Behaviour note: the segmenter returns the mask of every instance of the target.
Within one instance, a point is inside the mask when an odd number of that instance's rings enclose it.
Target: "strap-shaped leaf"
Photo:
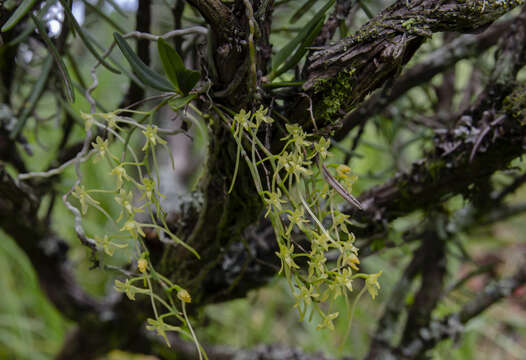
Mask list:
[[[85,0],[83,2],[87,8],[109,24],[116,30],[122,33],[126,32],[124,28],[123,28],[109,16],[98,6],[92,5],[89,1]]]
[[[184,64],[183,60],[176,50],[169,45],[164,39],[160,38],[158,41],[158,51],[166,74],[179,93],[185,95],[194,88],[200,78],[200,72],[198,71],[187,69]]]
[[[184,95],[187,95],[195,86],[199,80],[201,76],[200,72],[195,70],[185,69],[185,71],[180,74],[178,74],[178,78],[179,84],[181,91]]]
[[[369,8],[363,1],[358,1],[358,3],[361,8],[370,20],[371,19],[374,17],[374,14]]]
[[[159,90],[164,91],[174,91],[174,87],[163,77],[159,74],[152,70],[136,55],[123,37],[119,33],[114,33],[114,37],[116,42],[120,49],[139,79],[146,85]]]
[[[297,35],[297,36],[288,43],[273,57],[272,62],[272,69],[273,73],[280,65],[282,65],[285,61],[302,42],[311,34],[313,29],[319,24],[320,20],[325,14],[328,9],[334,4],[335,0],[329,0],[326,5],[321,8],[313,17],[303,28]]]
[[[78,23],[72,13],[71,10],[64,0],[60,0],[65,12],[67,17],[72,25],[74,29],[84,43],[86,47],[102,65],[112,72],[120,75],[120,71],[115,68],[106,61],[96,50],[83,29]]]
[[[7,46],[14,46],[23,41],[30,35],[35,31],[36,25],[33,23],[27,23],[25,26],[24,30],[21,31],[19,35],[9,41],[6,45]],[[49,1],[45,3],[45,5],[39,10],[39,14],[46,14],[48,11],[50,7],[54,5],[54,1]]]
[[[41,37],[44,41],[48,49],[56,64],[58,69],[61,76],[64,87],[66,97],[68,101],[73,102],[74,100],[74,92],[71,80],[65,65],[61,57],[53,43],[49,37],[46,29],[43,23],[35,16],[31,13],[31,18],[37,27]]]
[[[336,190],[336,192],[351,204],[361,210],[363,209],[361,203],[342,186],[332,175],[328,170],[320,159],[318,159],[318,165],[324,178],[332,188]]]
[[[164,39],[160,38],[157,42],[158,48],[158,52],[165,72],[168,78],[179,92],[181,93],[177,74],[185,70],[184,62],[175,49],[168,45]]]
[[[325,16],[322,16],[316,25],[300,45],[291,57],[278,69],[272,73],[269,77],[270,81],[288,70],[297,64],[305,54],[307,52],[307,48],[312,44],[316,37],[319,33],[325,21]]]
[[[30,35],[33,33],[36,27],[34,24],[28,24],[21,33],[7,43],[6,46],[14,46],[23,41]]]
[[[318,0],[309,0],[294,13],[289,21],[290,25],[295,23],[309,11],[312,7]]]
[[[41,98],[43,92],[51,70],[53,62],[53,57],[49,54],[44,62],[39,78],[35,85],[33,87],[24,107],[18,117],[18,120],[10,135],[10,139],[15,139],[25,126],[27,120],[34,110],[38,102]]]
[[[107,58],[109,62],[110,62],[117,68],[125,75],[142,88],[145,88],[145,85],[139,80],[135,74],[122,64],[121,63],[120,61],[116,59],[113,53],[110,53],[108,57]],[[104,51],[105,49],[97,40],[94,36],[89,33],[86,33],[86,34],[90,40],[100,51]]]
[[[3,32],[7,31],[14,27],[31,9],[34,5],[36,1],[37,0],[24,0],[17,8],[2,27],[1,30]]]
[[[117,13],[118,13],[125,18],[129,18],[128,17],[125,11],[122,9],[121,8],[118,3],[113,0],[106,0],[106,2],[110,4]]]

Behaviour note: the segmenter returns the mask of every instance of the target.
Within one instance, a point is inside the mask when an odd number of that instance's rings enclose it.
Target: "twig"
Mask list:
[[[502,115],[495,120],[489,124],[487,124],[478,137],[474,145],[471,153],[469,159],[469,163],[472,163],[473,160],[477,151],[481,144],[483,140],[490,130],[495,126],[501,123],[506,117],[505,115]]]
[[[356,135],[353,141],[350,149],[348,153],[347,151],[343,164],[348,164],[351,159],[351,158],[355,153],[356,148],[357,148],[363,134],[368,119],[364,119],[360,122],[360,126]]]
[[[306,97],[308,99],[309,103],[308,111],[315,130],[318,132],[318,128],[314,117],[313,110],[312,98],[308,95],[304,93],[300,93],[300,94],[302,97]]]
[[[36,172],[22,173],[17,176],[18,180],[25,180],[33,178],[46,178],[51,177],[57,175],[61,173],[69,166],[73,164],[78,161],[76,157],[59,166],[50,170],[42,172]],[[96,149],[92,149],[92,150],[79,160],[82,162],[84,162],[90,158],[96,151]]]
[[[323,163],[320,158],[318,161],[318,165],[323,176],[329,185],[341,196],[351,204],[361,210],[363,210],[363,208],[358,200],[344,189],[342,185],[332,176]]]
[[[92,136],[92,130],[88,130],[82,149],[71,161],[75,166],[75,170],[77,178],[74,184],[67,193],[63,195],[62,199],[67,208],[74,214],[75,222],[75,230],[82,244],[92,249],[94,253],[97,251],[98,247],[95,240],[88,237],[84,231],[82,224],[82,219],[81,212],[68,201],[68,197],[73,191],[75,187],[80,185],[82,177],[80,169],[80,165],[82,162],[84,156],[88,151]]]
[[[474,270],[470,272],[460,279],[448,287],[444,292],[442,296],[443,297],[447,296],[450,293],[455,290],[459,288],[472,278],[477,276],[491,271],[495,268],[496,264],[495,263],[491,263],[479,267]]]
[[[511,184],[507,186],[496,196],[495,201],[500,202],[502,202],[506,196],[514,192],[521,186],[526,182],[526,173],[525,173],[520,176],[514,179],[514,180]]]
[[[165,40],[174,37],[179,36],[183,36],[192,34],[196,34],[207,35],[208,33],[208,28],[201,26],[194,26],[183,29],[179,29],[173,30],[162,35],[154,35],[154,34],[137,31],[130,32],[123,35],[123,38],[130,38],[145,39],[153,41],[156,41],[162,38]]]

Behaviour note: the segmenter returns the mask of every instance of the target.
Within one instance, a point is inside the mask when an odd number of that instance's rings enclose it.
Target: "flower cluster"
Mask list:
[[[340,211],[338,205],[341,200],[341,191],[351,194],[354,177],[347,165],[329,164],[326,168],[323,163],[330,155],[329,149],[330,141],[324,137],[319,138],[307,133],[298,124],[285,124],[287,135],[281,139],[284,144],[280,154],[272,154],[259,140],[257,134],[262,123],[273,123],[266,110],[262,108],[252,113],[248,113],[243,110],[230,119],[225,113],[218,114],[231,125],[232,133],[238,145],[236,171],[242,154],[251,172],[256,187],[266,207],[265,216],[271,220],[280,251],[276,253],[281,260],[281,272],[285,275],[296,300],[295,305],[302,319],[308,314],[317,313],[322,317],[318,328],[334,328],[333,321],[340,314],[328,311],[323,302],[332,301],[353,291],[355,279],[365,279],[364,287],[373,299],[377,296],[379,287],[378,278],[382,272],[371,275],[360,273],[360,262],[354,236],[348,229],[350,222],[349,216]],[[337,183],[339,192],[332,185],[323,179],[329,175],[333,183]],[[321,169],[333,168],[334,175],[323,174]],[[272,174],[271,181],[265,176],[259,174]],[[243,145],[248,139],[251,149]],[[332,260],[327,260],[330,253]]]
[[[123,293],[132,301],[140,294],[151,298],[154,318],[148,320],[147,328],[156,332],[168,342],[166,331],[175,331],[190,337],[194,337],[185,309],[185,304],[192,301],[191,295],[184,289],[156,271],[149,258],[149,254],[145,240],[147,233],[153,232],[162,237],[168,237],[197,255],[191,247],[184,243],[167,227],[160,201],[164,197],[160,191],[160,182],[157,165],[156,154],[158,145],[166,147],[167,142],[161,135],[177,133],[176,131],[162,129],[151,123],[146,126],[124,115],[119,111],[108,113],[81,114],[87,132],[96,127],[102,130],[91,144],[91,155],[99,168],[108,164],[109,168],[106,173],[111,184],[108,189],[86,189],[86,184],[77,184],[70,193],[78,200],[81,214],[85,217],[91,209],[103,213],[112,229],[106,227],[104,233],[93,235],[95,245],[111,258],[118,251],[129,258],[130,263],[136,263],[135,271],[124,279],[115,281],[115,289]],[[137,153],[129,143],[135,129],[140,130],[132,141],[142,144],[141,153]],[[118,212],[103,209],[109,195]],[[136,113],[152,118],[153,113]],[[154,293],[154,288],[164,290],[162,294]],[[176,320],[177,326],[170,324],[172,317]],[[143,213],[140,222],[137,215]],[[106,196],[106,201],[97,196]]]

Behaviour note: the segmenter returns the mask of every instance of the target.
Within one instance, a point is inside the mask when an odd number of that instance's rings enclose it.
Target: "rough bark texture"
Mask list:
[[[435,32],[445,31],[474,32],[486,27],[513,7],[520,5],[522,1],[492,2],[485,7],[486,1],[467,1],[463,2],[445,1],[422,1],[409,1],[410,6],[406,7],[403,1],[397,2],[364,25],[356,34],[322,50],[317,51],[311,55],[309,67],[306,71],[307,77],[303,88],[312,98],[315,116],[319,127],[339,124],[340,119],[360,102],[371,92],[381,86],[389,79],[396,76],[422,43]],[[307,106],[298,106],[300,112],[293,115],[300,121],[306,118],[305,113],[300,111]]]

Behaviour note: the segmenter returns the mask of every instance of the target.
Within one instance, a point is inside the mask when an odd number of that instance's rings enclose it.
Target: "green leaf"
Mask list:
[[[1,30],[3,32],[7,31],[14,27],[31,9],[34,5],[36,1],[37,0],[24,0],[17,8],[11,16],[2,27]]]
[[[294,13],[289,21],[290,25],[295,23],[309,11],[312,7],[318,0],[308,0],[307,2]]]
[[[122,33],[126,32],[124,28],[123,28],[109,16],[98,6],[93,5],[88,1],[84,0],[83,2],[87,8],[105,21],[113,27],[118,31]]]
[[[36,27],[37,26],[33,23],[28,23],[22,31],[14,38],[9,41],[6,45],[7,46],[13,46],[25,40],[28,36],[32,34]],[[39,14],[46,14],[51,6],[55,3],[51,1],[47,1],[44,6],[40,9]]]
[[[186,96],[177,98],[171,101],[170,102],[169,104],[171,108],[174,112],[178,111],[184,107],[190,102],[194,99],[197,98],[197,94],[193,94]]]
[[[61,57],[53,43],[49,37],[46,29],[43,23],[35,16],[31,13],[31,17],[34,23],[37,27],[41,37],[44,41],[48,49],[56,64],[58,69],[61,76],[64,87],[66,97],[68,101],[73,102],[74,100],[74,92],[71,80],[65,65]]]
[[[280,65],[282,65],[285,61],[302,42],[311,34],[313,29],[317,27],[319,23],[321,18],[325,16],[326,11],[334,4],[335,0],[329,0],[325,6],[321,8],[305,26],[298,34],[297,36],[288,43],[273,57],[272,62],[272,69],[273,73]]]
[[[185,95],[189,93],[195,86],[199,80],[201,76],[200,72],[195,70],[184,69],[186,70],[178,75],[179,84],[182,92]]]
[[[114,33],[114,37],[118,46],[121,50],[126,59],[138,77],[144,84],[156,89],[163,91],[174,91],[174,87],[163,77],[159,74],[150,69],[133,51],[124,38],[118,33]]]
[[[167,76],[179,93],[185,95],[192,90],[200,78],[200,72],[198,71],[187,69],[184,64],[183,60],[176,50],[169,45],[164,39],[160,38],[158,41],[158,50],[163,66],[165,72]]]
[[[26,105],[23,109],[14,128],[13,129],[10,134],[10,139],[15,139],[20,132],[24,127],[28,118],[32,113],[41,97],[44,90],[45,85],[49,77],[51,70],[53,62],[53,57],[49,54],[45,61],[40,74],[39,78],[37,82],[33,87],[29,96],[26,102],[25,101]]]
[[[160,38],[157,42],[158,48],[158,52],[165,72],[168,78],[180,93],[180,88],[177,74],[185,70],[184,62],[175,49],[168,45],[164,39]]]
[[[99,62],[110,71],[117,74],[120,74],[120,71],[115,68],[106,61],[96,50],[89,39],[86,33],[78,23],[72,13],[71,10],[65,2],[64,0],[60,0],[65,12],[67,17],[72,25],[73,28],[78,34],[88,50],[92,53]]]
[[[146,86],[138,79],[136,75],[115,58],[114,54],[110,54],[107,59],[127,77],[129,78],[139,86],[144,89]],[[92,43],[101,51],[105,51],[105,48],[99,43],[95,37],[89,33],[86,33],[86,34]]]
[[[374,15],[373,13],[363,1],[358,1],[358,3],[361,8],[370,20],[371,19],[375,16]]]
[[[112,6],[115,11],[125,18],[129,18],[128,17],[125,11],[122,9],[121,8],[118,3],[117,3],[113,0],[106,0],[106,2],[107,2]]]
[[[34,32],[35,28],[35,24],[31,24],[27,26],[26,26],[24,30],[17,36],[6,44],[6,46],[14,46],[23,41],[30,35]]]
[[[304,40],[298,48],[294,53],[280,68],[270,74],[269,79],[271,80],[275,78],[288,70],[297,64],[305,54],[307,52],[307,48],[312,44],[316,37],[319,33],[325,21],[325,16],[322,16],[316,25]]]

